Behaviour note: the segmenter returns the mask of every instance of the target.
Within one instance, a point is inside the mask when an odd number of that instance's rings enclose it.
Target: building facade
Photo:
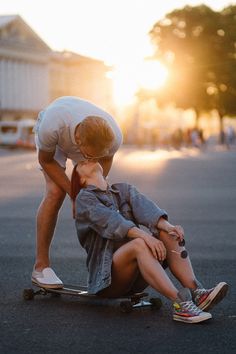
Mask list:
[[[36,115],[39,110],[49,101],[49,62],[51,50],[20,17],[21,16],[0,16],[0,115],[1,119],[12,119],[29,118]]]
[[[39,111],[57,97],[70,95],[75,96],[79,96],[83,98],[94,102],[104,108],[111,111],[113,106],[112,99],[112,87],[111,82],[106,75],[110,68],[101,61],[86,57],[70,52],[53,52],[49,46],[34,32],[20,16],[16,15],[10,16],[0,16],[0,120],[16,120],[26,118],[36,118]]]
[[[49,73],[50,81],[50,96],[51,100],[61,96],[77,96],[89,100],[105,109],[105,110],[112,111],[113,107],[113,93],[111,79],[108,78],[107,74],[111,68],[105,65],[102,61],[79,55],[75,53],[67,51],[62,52],[52,52],[51,56]]]

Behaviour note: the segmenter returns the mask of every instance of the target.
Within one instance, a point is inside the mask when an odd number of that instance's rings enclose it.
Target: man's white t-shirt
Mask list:
[[[49,152],[59,150],[68,158],[76,162],[83,159],[82,155],[78,146],[75,141],[74,133],[76,126],[89,116],[95,116],[100,117],[106,121],[112,129],[116,138],[114,144],[110,150],[108,156],[113,156],[114,154],[119,148],[122,142],[122,132],[112,116],[97,106],[85,100],[76,97],[68,96],[61,97],[52,102],[46,109],[40,112],[35,126],[36,140],[36,145],[38,149]]]

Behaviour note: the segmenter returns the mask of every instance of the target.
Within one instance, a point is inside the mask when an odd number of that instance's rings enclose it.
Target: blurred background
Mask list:
[[[235,144],[236,114],[236,3],[224,0],[186,1],[170,1],[161,3],[154,0],[66,0],[35,1],[25,0],[2,0],[0,4],[0,145],[34,147],[32,129],[39,111],[59,96],[79,96],[100,106],[114,116],[124,132],[124,144],[141,147],[181,149],[187,147],[205,148],[211,144],[220,144],[229,148]]]

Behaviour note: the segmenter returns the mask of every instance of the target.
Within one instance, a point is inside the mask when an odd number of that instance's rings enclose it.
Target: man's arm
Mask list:
[[[48,152],[41,150],[39,150],[38,155],[38,159],[40,164],[43,169],[52,180],[63,190],[69,195],[70,195],[70,182],[66,174],[64,169],[54,160],[54,151],[52,152]]]

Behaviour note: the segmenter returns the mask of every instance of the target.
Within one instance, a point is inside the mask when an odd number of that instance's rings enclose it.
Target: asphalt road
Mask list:
[[[30,287],[30,277],[34,259],[35,235],[35,213],[43,192],[43,179],[37,167],[35,152],[1,150],[0,151],[0,269],[0,309],[1,313],[0,328],[0,354],[17,353],[110,353],[116,354],[157,353],[236,353],[236,161],[236,151],[211,151],[199,154],[195,151],[177,152],[157,152],[122,149],[116,158],[109,181],[126,181],[134,184],[169,212],[170,222],[182,224],[185,229],[187,245],[195,271],[200,281],[208,288],[220,281],[227,281],[230,285],[230,292],[223,302],[212,310],[213,319],[203,324],[189,325],[172,321],[170,302],[162,297],[164,304],[160,311],[138,310],[129,315],[120,313],[115,306],[106,306],[91,302],[85,303],[76,298],[68,297],[54,298],[50,297],[39,297],[32,301],[24,301],[22,297],[23,289]],[[62,209],[51,251],[51,258],[53,267],[64,282],[82,284],[86,282],[85,254],[78,244],[71,214],[70,204],[67,199]],[[150,288],[150,294],[155,295],[154,291]]]

